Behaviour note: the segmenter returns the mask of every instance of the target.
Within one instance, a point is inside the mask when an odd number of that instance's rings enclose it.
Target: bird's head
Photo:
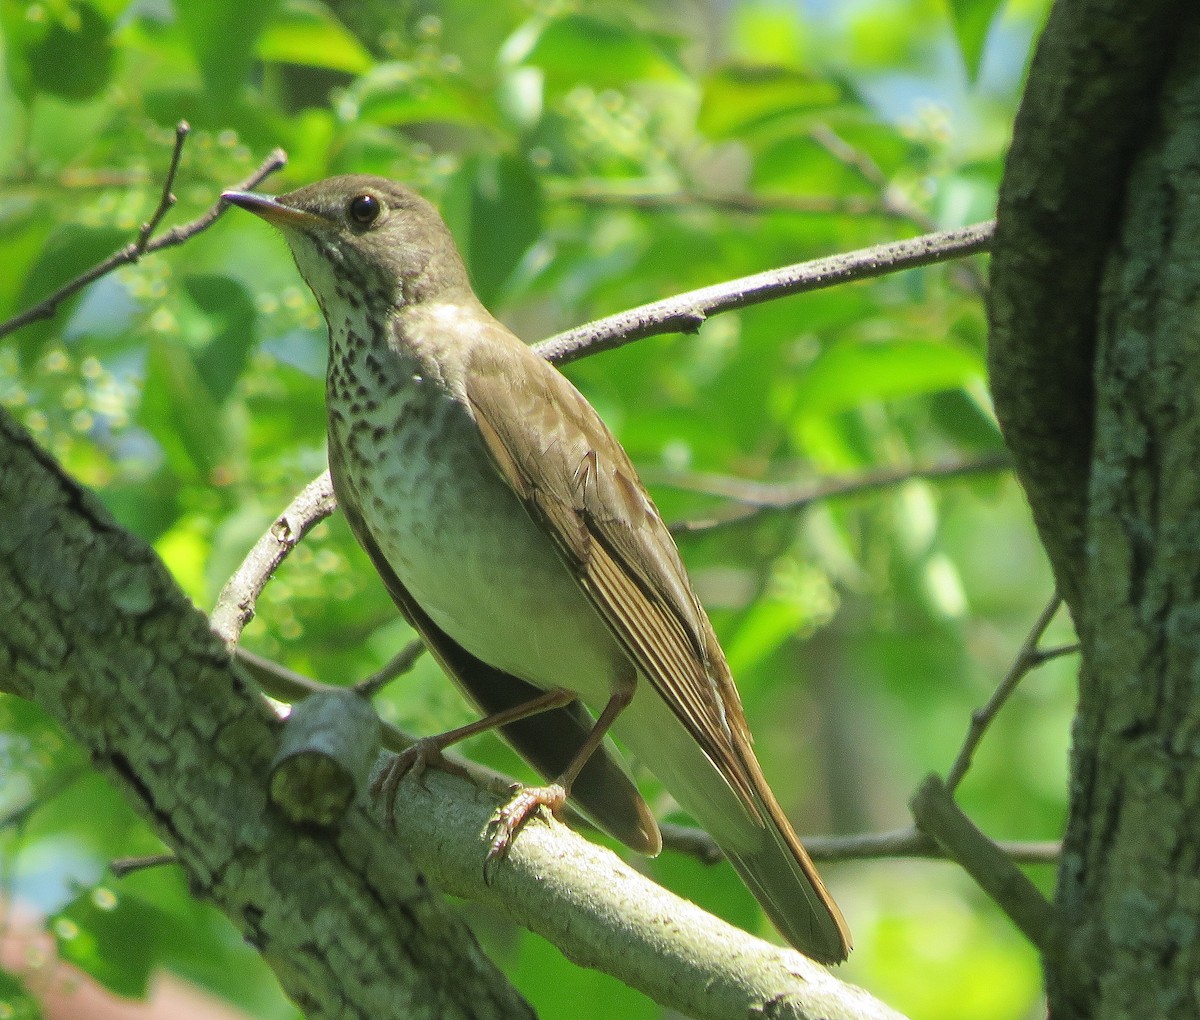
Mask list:
[[[223,199],[255,214],[280,229],[291,248],[299,270],[325,310],[339,301],[389,302],[392,306],[442,298],[470,289],[467,274],[450,233],[433,205],[410,189],[388,179],[371,175],[346,175],[327,179],[277,197],[238,191],[224,192]]]

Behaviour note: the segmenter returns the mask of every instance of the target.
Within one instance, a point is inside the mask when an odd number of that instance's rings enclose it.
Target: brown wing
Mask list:
[[[526,349],[524,355],[508,342],[477,346],[464,380],[467,401],[498,469],[537,520],[542,522],[587,595],[612,628],[637,666],[728,780],[753,817],[761,818],[761,784],[752,755],[741,753],[751,740],[731,676],[706,616],[695,599],[675,544],[628,458],[596,413],[570,382]],[[525,376],[515,386],[513,372],[523,365]]]
[[[339,506],[359,544],[364,548],[401,613],[419,634],[444,671],[485,715],[528,702],[543,691],[474,657],[438,628],[400,582],[353,503],[339,496]],[[588,761],[572,788],[572,800],[605,831],[640,853],[657,854],[662,846],[656,820],[633,782],[607,747],[601,745]],[[594,721],[582,704],[577,702],[500,728],[507,741],[544,777],[553,781],[567,767],[594,726]],[[336,490],[341,489],[336,453],[331,447],[330,464]]]

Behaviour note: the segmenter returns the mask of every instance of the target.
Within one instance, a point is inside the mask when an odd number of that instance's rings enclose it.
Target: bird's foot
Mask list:
[[[427,789],[423,776],[426,768],[431,766],[449,773],[469,778],[467,771],[461,766],[445,757],[441,746],[436,738],[426,738],[415,741],[410,747],[395,755],[380,768],[371,784],[371,795],[383,799],[386,809],[386,820],[389,827],[395,828],[395,802],[399,785],[406,775],[411,774]]]
[[[488,829],[492,831],[492,837],[484,865],[484,878],[490,884],[490,872],[495,863],[506,856],[517,833],[539,807],[547,807],[554,817],[560,819],[567,797],[565,788],[557,783],[542,787],[512,787],[516,792],[509,802],[498,809],[488,823]]]

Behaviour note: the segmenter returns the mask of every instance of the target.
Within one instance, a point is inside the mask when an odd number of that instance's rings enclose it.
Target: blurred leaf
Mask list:
[[[145,997],[156,957],[156,932],[164,929],[167,918],[159,909],[131,895],[119,895],[106,887],[97,887],[83,893],[49,920],[49,926],[55,937],[60,958],[74,964],[112,991],[127,998],[141,999]]]
[[[206,386],[189,352],[178,341],[155,336],[149,343],[145,383],[139,419],[162,447],[173,472],[196,481],[207,481],[225,451],[225,441],[218,408]]]
[[[1003,4],[1003,0],[949,0],[949,8],[952,22],[969,80],[973,83],[977,81],[983,58],[989,29],[997,13]]]
[[[57,288],[103,260],[132,240],[129,232],[112,227],[90,227],[68,223],[55,229],[26,276],[15,303],[16,308],[23,310],[50,296]],[[29,371],[51,337],[60,334],[71,311],[81,296],[77,294],[61,305],[53,318],[32,323],[22,330],[18,338],[18,350],[22,368]]]
[[[4,970],[0,970],[0,1015],[9,1020],[41,1020],[42,1013],[36,1002],[29,994],[19,979],[14,975]]]
[[[482,97],[461,77],[448,74],[427,75],[413,64],[400,61],[377,64],[347,90],[341,104],[343,115],[349,119],[358,118],[371,123],[397,126],[416,123],[437,122],[472,124],[489,122],[492,118]]]
[[[984,364],[975,353],[948,344],[922,341],[857,342],[836,343],[821,354],[803,373],[794,391],[795,406],[801,415],[829,414],[853,408],[869,400],[893,399],[953,389],[984,377]]]
[[[323,4],[310,0],[286,0],[277,16],[269,22],[257,41],[256,56],[265,61],[320,67],[358,75],[370,69],[374,61],[370,54],[354,35]]]
[[[443,204],[447,221],[460,244],[476,291],[485,305],[494,305],[505,285],[531,245],[541,234],[542,199],[537,180],[522,160],[515,156],[481,157],[467,162],[457,174]]]
[[[804,72],[778,67],[755,67],[740,65],[721,69],[705,81],[698,123],[699,130],[713,138],[733,137],[779,121],[826,110],[843,99],[842,92],[834,82]]]
[[[195,366],[209,393],[218,404],[224,403],[232,390],[257,342],[256,329],[257,315],[253,299],[243,286],[229,277],[214,275],[188,275],[182,280],[187,293],[201,310],[219,324],[218,332],[195,357]]]
[[[597,88],[622,87],[632,81],[680,78],[681,71],[677,53],[678,39],[662,34],[656,34],[589,15],[571,14],[548,22],[520,59],[521,63],[538,67],[545,75],[548,86],[563,90],[582,82]]]
[[[7,73],[16,93],[28,102],[37,91],[76,103],[91,98],[106,88],[113,70],[114,51],[109,20],[92,2],[73,0],[67,3],[37,5],[37,16],[31,16],[32,6],[9,2],[0,5],[0,24],[6,41]]]
[[[272,16],[277,0],[248,3],[243,0],[205,0],[201,3],[186,2],[174,5],[178,22],[190,44],[192,54],[203,75],[208,100],[215,104],[238,101],[245,83],[259,33]]]

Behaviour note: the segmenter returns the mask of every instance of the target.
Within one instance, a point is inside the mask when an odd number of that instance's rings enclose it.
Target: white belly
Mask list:
[[[366,425],[351,431],[331,402],[330,442],[340,444],[341,486],[349,489],[363,519],[401,582],[438,626],[473,655],[540,688],[568,686],[594,707],[602,707],[611,693],[622,657],[614,639],[543,533],[491,465],[485,449],[464,409],[428,382],[406,389],[402,408],[392,399],[365,413]],[[395,430],[402,413],[421,426]]]

